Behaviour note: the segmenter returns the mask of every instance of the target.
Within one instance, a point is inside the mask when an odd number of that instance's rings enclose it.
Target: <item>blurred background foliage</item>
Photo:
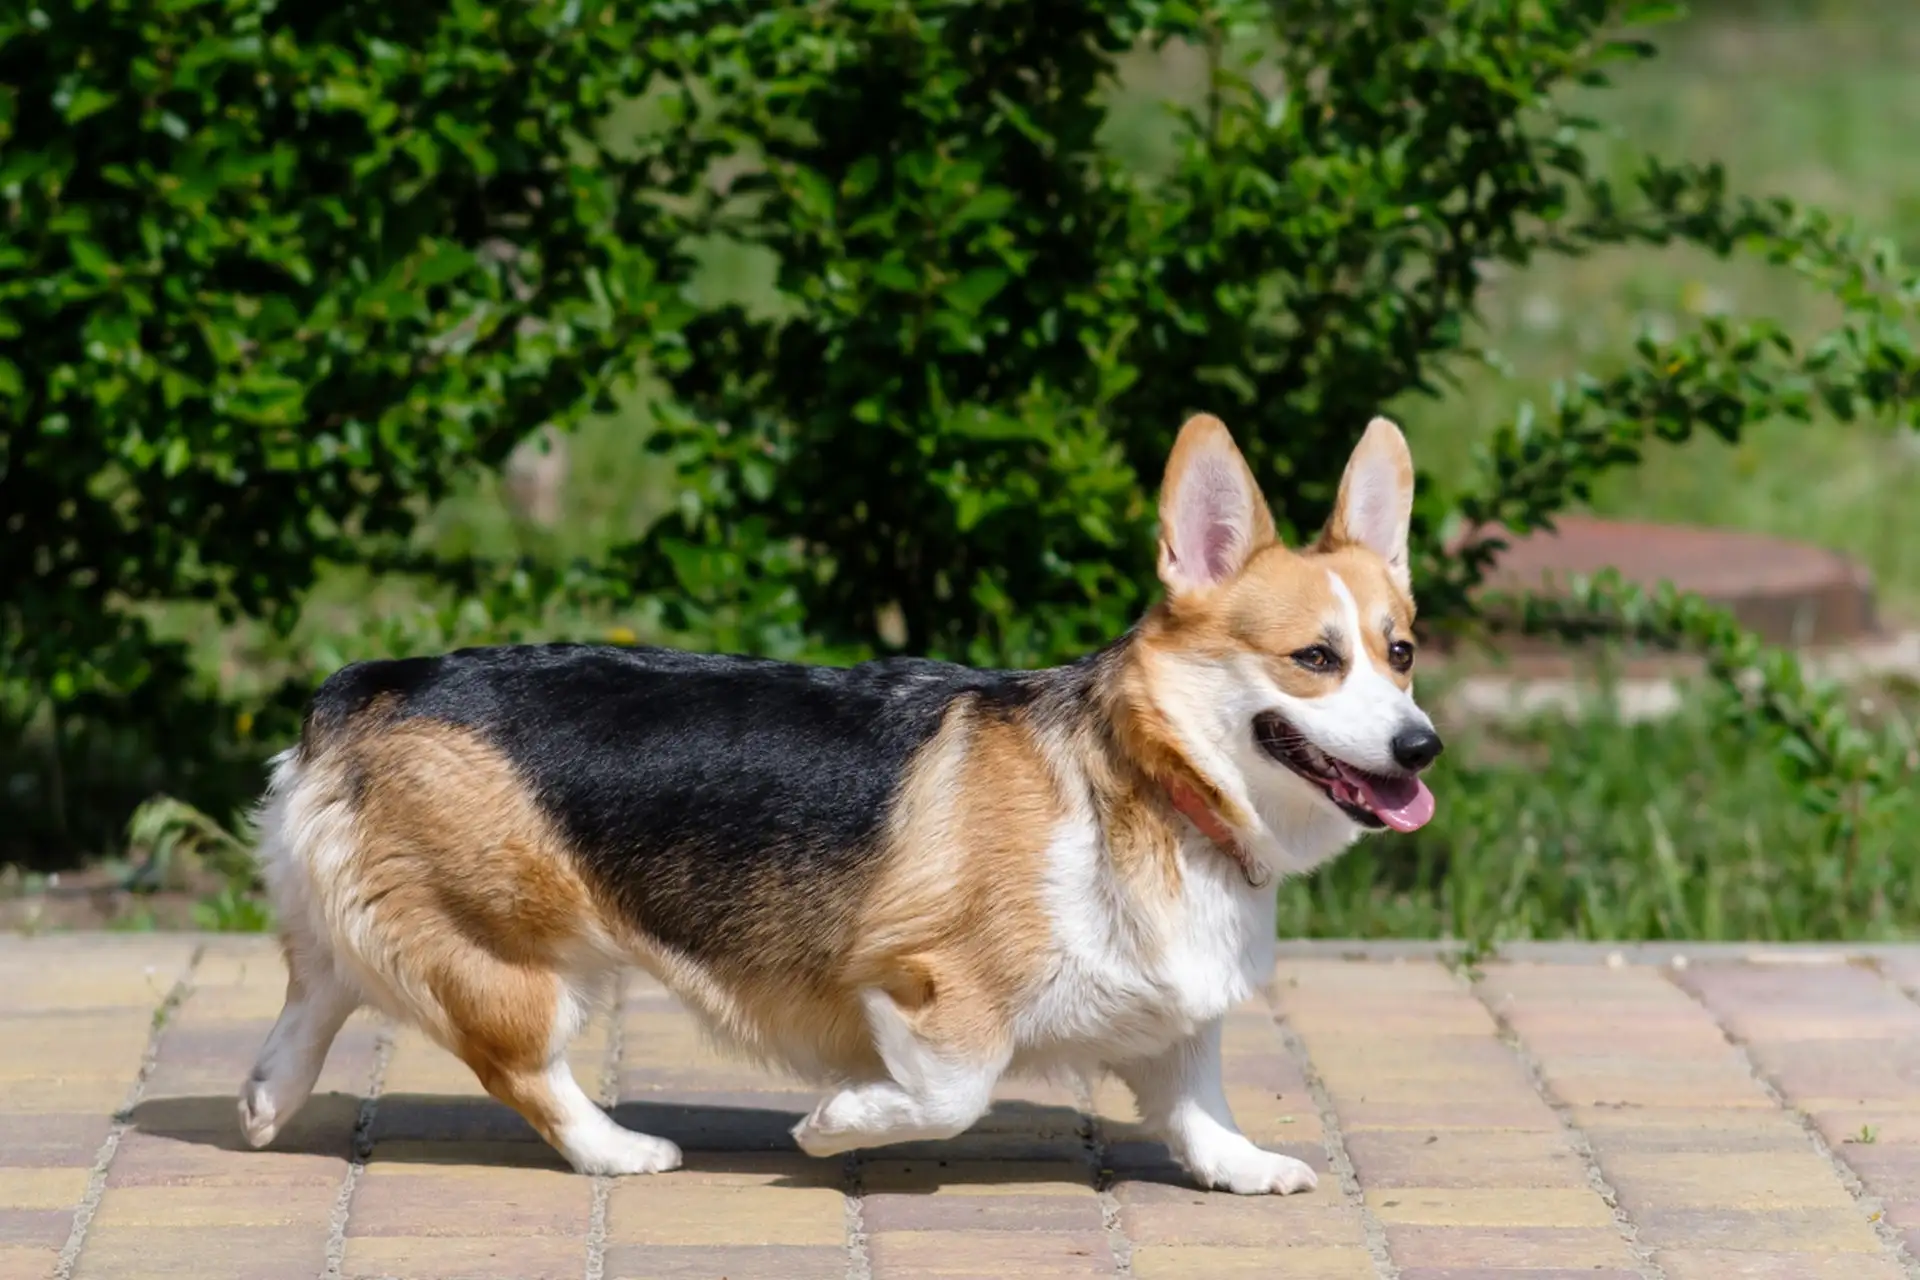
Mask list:
[[[1609,0],[1134,0],[1130,3],[530,4],[99,0],[0,16],[0,413],[0,860],[39,873],[95,859],[143,889],[200,867],[216,885],[200,924],[259,927],[220,823],[250,797],[313,684],[347,660],[525,638],[616,638],[840,662],[897,650],[1011,666],[1057,661],[1110,639],[1150,600],[1152,490],[1173,431],[1196,409],[1225,417],[1246,448],[1290,537],[1318,528],[1347,448],[1376,411],[1402,420],[1421,466],[1419,588],[1425,625],[1461,645],[1500,625],[1603,631],[1699,651],[1707,671],[1678,717],[1647,725],[1590,715],[1450,729],[1438,822],[1414,836],[1378,840],[1283,895],[1283,929],[1327,936],[1888,937],[1914,927],[1911,690],[1822,689],[1698,602],[1598,581],[1569,601],[1490,602],[1474,588],[1498,535],[1576,508],[1779,532],[1850,551],[1874,569],[1890,612],[1920,603],[1910,251],[1920,204],[1920,34],[1873,3],[1652,4]]]

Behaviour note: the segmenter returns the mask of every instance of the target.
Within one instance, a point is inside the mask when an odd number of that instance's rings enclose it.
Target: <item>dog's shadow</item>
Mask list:
[[[381,1164],[566,1168],[565,1164],[520,1116],[490,1098],[393,1093],[381,1096],[363,1133],[365,1103],[358,1097],[332,1093],[315,1095],[266,1151],[347,1159],[357,1148]],[[882,1164],[903,1177],[899,1191],[933,1191],[938,1185],[1008,1185],[1057,1180],[1063,1155],[1073,1159],[1087,1122],[1072,1108],[1004,1101],[972,1131],[951,1142],[904,1144],[861,1152],[861,1164]],[[630,1129],[670,1139],[680,1146],[691,1169],[765,1176],[774,1187],[839,1187],[847,1175],[843,1159],[811,1159],[799,1151],[790,1132],[804,1113],[758,1106],[667,1100],[625,1101],[614,1109],[615,1120]],[[233,1096],[156,1097],[140,1102],[127,1117],[135,1132],[232,1153],[237,1161],[255,1153],[241,1134]],[[1107,1166],[1124,1165],[1127,1178],[1191,1185],[1158,1145],[1124,1141],[1107,1150]]]

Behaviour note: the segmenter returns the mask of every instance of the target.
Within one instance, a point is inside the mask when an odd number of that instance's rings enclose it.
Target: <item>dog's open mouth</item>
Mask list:
[[[1255,736],[1262,750],[1306,780],[1322,788],[1343,811],[1363,826],[1409,832],[1426,824],[1435,814],[1435,799],[1423,780],[1413,775],[1383,775],[1362,770],[1334,758],[1311,743],[1295,728],[1277,713],[1265,713],[1255,721]]]

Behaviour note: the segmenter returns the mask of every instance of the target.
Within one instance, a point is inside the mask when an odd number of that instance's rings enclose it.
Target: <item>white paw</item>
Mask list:
[[[815,1157],[825,1157],[843,1154],[859,1145],[858,1135],[832,1123],[825,1115],[829,1102],[822,1102],[802,1121],[791,1130],[793,1137],[803,1153]]]
[[[669,1140],[616,1128],[611,1132],[597,1133],[591,1140],[570,1147],[563,1153],[580,1173],[600,1176],[621,1176],[660,1173],[680,1167],[683,1160],[681,1149]]]
[[[243,1085],[238,1106],[241,1127],[249,1144],[256,1148],[262,1148],[268,1145],[278,1133],[280,1126],[280,1114],[275,1104],[267,1081],[250,1079]]]
[[[1262,1149],[1248,1141],[1230,1150],[1197,1153],[1187,1163],[1189,1169],[1203,1185],[1241,1195],[1288,1194],[1314,1189],[1317,1185],[1317,1174],[1309,1165],[1297,1159]]]
[[[805,1154],[816,1157],[827,1157],[891,1142],[944,1136],[944,1132],[931,1131],[912,1126],[902,1126],[867,1091],[843,1090],[821,1100],[807,1117],[791,1130],[797,1144]]]

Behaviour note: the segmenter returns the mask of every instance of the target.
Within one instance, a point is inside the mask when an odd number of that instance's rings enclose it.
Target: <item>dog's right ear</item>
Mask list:
[[[1160,532],[1158,574],[1171,596],[1205,591],[1237,575],[1254,553],[1275,540],[1275,528],[1271,513],[1248,465],[1222,422],[1211,415],[1196,415],[1183,425],[1168,461],[1159,502]]]

